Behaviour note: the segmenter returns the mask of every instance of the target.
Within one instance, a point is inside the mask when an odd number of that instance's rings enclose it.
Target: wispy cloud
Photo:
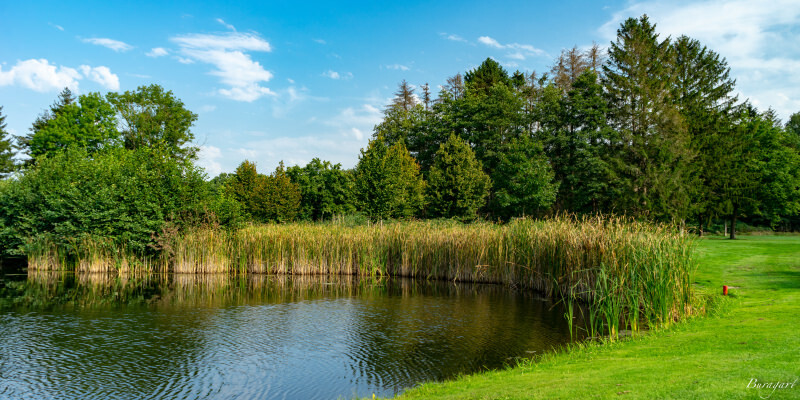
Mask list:
[[[461,36],[454,34],[440,33],[440,36],[447,40],[459,42],[469,42]]]
[[[800,24],[800,3],[796,0],[753,1],[749,0],[707,0],[698,2],[636,2],[615,13],[609,21],[599,28],[600,35],[609,41],[615,40],[617,29],[626,18],[647,14],[652,22],[657,24],[656,30],[663,38],[670,36],[674,38],[684,34],[698,40],[704,45],[727,59],[732,70],[732,75],[737,81],[737,87],[742,97],[748,98],[762,110],[772,105],[783,119],[800,109],[800,56],[800,32],[797,28]]]
[[[88,38],[83,40],[84,42],[105,47],[110,49],[116,52],[124,52],[133,49],[133,46],[121,41],[116,40],[107,38]]]
[[[370,104],[363,104],[360,108],[348,107],[340,111],[340,113],[326,123],[326,125],[341,128],[341,132],[348,134],[352,134],[354,128],[362,132],[367,131],[371,132],[374,126],[380,123],[383,119],[383,113],[376,107]]]
[[[147,51],[146,56],[155,58],[165,56],[169,54],[169,52],[165,49],[161,47],[155,47],[157,48],[153,48],[148,53]]]
[[[394,64],[390,65],[386,65],[385,68],[392,70],[396,70],[407,71],[409,70],[409,67],[404,65],[398,64]]]
[[[321,39],[311,39],[315,42],[319,44],[324,45],[328,43],[325,40]]]
[[[233,32],[222,34],[193,34],[174,37],[170,39],[180,47],[180,61],[184,63],[195,61],[213,65],[216,69],[212,70],[210,74],[218,77],[222,83],[227,84],[229,88],[219,89],[218,93],[233,100],[248,102],[257,100],[266,95],[276,94],[267,87],[261,86],[261,82],[268,82],[274,75],[268,71],[258,62],[253,60],[247,51],[269,52],[273,49],[269,43],[255,34]]]
[[[59,30],[60,31],[64,31],[64,28],[61,26],[56,24],[50,23],[47,24]]]
[[[341,73],[331,70],[329,70],[325,72],[321,75],[331,79],[338,80],[342,79],[343,80],[353,79],[353,75],[351,72]]]
[[[227,23],[222,19],[221,18],[217,18],[216,21],[227,28],[228,29],[234,32],[236,32],[236,28],[232,25]]]
[[[19,86],[40,92],[47,92],[56,91],[68,87],[74,90],[78,89],[79,81],[85,78],[98,83],[109,90],[119,90],[119,77],[104,66],[94,67],[83,65],[78,69],[50,64],[47,59],[30,59],[24,61],[20,61],[8,71],[4,71],[0,65],[0,86]]]
[[[489,47],[497,49],[508,50],[506,57],[517,60],[524,60],[528,57],[541,56],[547,56],[546,52],[533,46],[528,44],[512,43],[503,44],[491,37],[487,36],[481,36],[476,40],[480,43]]]
[[[309,90],[305,87],[290,86],[288,88],[278,91],[278,95],[272,98],[272,115],[276,118],[283,118],[285,117],[299,106],[307,101],[324,102],[330,101],[328,98],[311,95]]]
[[[501,49],[505,47],[499,43],[499,42],[492,38],[487,36],[482,36],[478,38],[478,42],[479,42],[488,46]]]

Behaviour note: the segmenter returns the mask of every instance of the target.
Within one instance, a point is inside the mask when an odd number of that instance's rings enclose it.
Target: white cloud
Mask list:
[[[146,56],[155,58],[158,57],[165,56],[169,54],[167,50],[161,47],[155,47],[157,48],[152,48],[150,52],[146,53]]]
[[[462,42],[467,42],[467,40],[463,38],[458,35],[454,34],[440,33],[440,37],[441,36],[446,39],[451,41]]]
[[[488,36],[482,36],[478,38],[478,42],[482,44],[493,48],[507,50],[511,51],[505,56],[509,58],[519,60],[524,60],[528,57],[535,56],[545,56],[548,54],[540,49],[528,44],[513,43],[503,44],[499,42],[495,39]]]
[[[109,68],[104,66],[94,67],[82,64],[78,69],[62,66],[51,65],[47,59],[31,59],[19,62],[8,71],[4,71],[0,65],[0,86],[18,85],[39,92],[57,91],[67,87],[74,91],[78,91],[79,81],[85,78],[98,83],[109,90],[118,90],[120,86],[118,76],[112,73]]]
[[[394,64],[390,65],[386,65],[387,70],[388,69],[395,70],[409,71],[409,67],[404,65],[398,64]]]
[[[189,58],[182,57],[178,56],[176,56],[177,61],[183,64],[194,64],[195,62],[195,61]]]
[[[341,74],[338,72],[331,70],[329,70],[325,72],[321,75],[332,79],[337,80],[341,79],[345,80],[350,79],[354,76],[351,72],[349,72]]]
[[[311,39],[315,42],[319,44],[324,45],[326,44],[326,41],[322,39]]]
[[[235,148],[235,152],[240,155],[246,159],[254,159],[258,156],[258,152],[252,149],[240,148],[236,149]]]
[[[198,160],[197,162],[200,167],[204,168],[209,177],[214,177],[218,175],[222,172],[222,166],[219,161],[222,157],[222,151],[218,147],[202,145],[204,146],[200,146],[200,150],[198,154]]]
[[[120,86],[118,75],[112,73],[108,67],[103,66],[95,67],[91,67],[87,65],[81,65],[80,68],[84,76],[89,79],[100,84],[106,88],[112,90],[119,90]]]
[[[224,34],[213,35],[207,34],[195,34],[174,37],[170,39],[179,45],[182,56],[177,59],[183,63],[187,63],[197,61],[212,65],[216,68],[209,73],[218,77],[220,81],[231,87],[217,90],[221,95],[237,101],[251,102],[275,93],[268,88],[260,85],[261,82],[268,82],[274,75],[265,69],[259,62],[255,61],[244,51],[255,51],[268,52],[272,50],[270,44],[263,39],[254,34],[233,32]]]
[[[342,110],[338,115],[325,123],[330,126],[342,128],[343,132],[352,133],[354,128],[364,131],[372,131],[375,125],[379,124],[383,119],[383,113],[375,106],[369,104],[365,104],[358,108],[348,107]]]
[[[217,18],[216,21],[230,30],[236,32],[236,28],[232,25],[227,23],[222,19],[221,18]]]
[[[205,105],[201,107],[200,106],[200,111],[203,112],[212,112],[216,110],[217,106],[215,105]]]
[[[203,50],[211,49],[220,50],[244,50],[269,52],[272,50],[270,44],[255,34],[243,33],[227,33],[218,35],[208,34],[193,34],[173,37],[171,40],[179,45],[183,48]]]
[[[492,38],[487,36],[482,36],[478,38],[478,42],[479,42],[488,46],[502,49],[504,46],[499,43],[499,42]]]
[[[220,94],[233,100],[248,102],[252,102],[266,95],[277,95],[268,88],[260,86],[256,84],[249,84],[245,86],[235,87],[228,89],[219,89]]]
[[[625,19],[647,14],[662,39],[668,36],[675,38],[684,34],[695,39],[727,59],[732,71],[731,76],[737,80],[737,87],[742,97],[748,98],[762,110],[771,105],[783,119],[800,109],[800,76],[796,72],[800,67],[800,32],[797,28],[800,24],[800,0],[755,1],[751,0],[708,0],[690,3],[685,1],[664,3],[650,2],[635,2],[613,15],[612,19],[599,28],[599,33],[610,42],[616,39],[616,31]]]
[[[55,24],[51,23],[47,23],[51,26],[59,30],[60,31],[64,31],[64,28],[62,26]]]
[[[4,71],[0,65],[0,86],[19,85],[40,92],[44,92],[60,90],[67,87],[77,91],[78,85],[78,81],[83,77],[76,69],[62,66],[51,65],[47,59],[28,59],[30,60],[20,61],[8,71]]]
[[[129,50],[134,47],[130,45],[121,41],[116,40],[107,38],[88,38],[83,40],[84,42],[105,47],[110,49],[116,52],[124,52]]]

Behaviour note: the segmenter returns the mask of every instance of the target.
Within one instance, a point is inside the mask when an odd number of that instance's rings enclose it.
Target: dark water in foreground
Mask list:
[[[316,277],[156,275],[132,276],[80,275],[56,273],[7,274],[0,281],[0,399],[330,399],[392,394],[425,381],[440,380],[486,368],[499,368],[519,357],[526,357],[570,341],[562,311],[533,295],[498,286],[400,280],[368,281],[351,278]]]

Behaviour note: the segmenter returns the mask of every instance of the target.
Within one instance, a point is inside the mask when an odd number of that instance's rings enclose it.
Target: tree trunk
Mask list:
[[[736,223],[738,211],[738,207],[734,205],[733,210],[733,212],[731,216],[731,221],[730,234],[729,238],[732,240],[736,239]]]
[[[704,219],[702,215],[698,215],[698,222],[699,230],[698,235],[701,237],[703,237],[704,231]]]

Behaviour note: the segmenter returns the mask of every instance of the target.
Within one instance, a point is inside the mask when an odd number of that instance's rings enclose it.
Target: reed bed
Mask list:
[[[118,272],[128,273],[133,272],[153,272],[165,269],[165,263],[163,259],[150,257],[130,250],[126,245],[112,239],[88,235],[80,238],[70,238],[59,243],[49,236],[44,236],[29,240],[25,246],[25,252],[27,259],[28,269],[46,271],[70,271],[95,273]]]
[[[470,282],[495,283],[535,290],[566,304],[568,322],[581,318],[590,336],[609,335],[614,338],[623,330],[637,331],[644,328],[666,325],[693,313],[692,275],[696,267],[692,257],[694,238],[666,225],[656,225],[619,218],[561,216],[543,220],[520,219],[504,225],[486,223],[460,224],[440,221],[383,223],[357,226],[334,224],[290,224],[251,226],[239,230],[197,229],[172,237],[170,259],[160,264],[171,266],[174,273],[207,274],[214,273],[298,275],[354,275],[365,277],[397,276]],[[132,268],[126,252],[107,244],[85,253],[97,257],[79,261],[79,268],[94,270],[106,268]],[[58,253],[44,252],[34,262],[44,266],[58,262]],[[137,265],[152,268],[160,263],[139,261]],[[102,261],[106,254],[116,262]],[[87,242],[81,248],[91,248]]]

